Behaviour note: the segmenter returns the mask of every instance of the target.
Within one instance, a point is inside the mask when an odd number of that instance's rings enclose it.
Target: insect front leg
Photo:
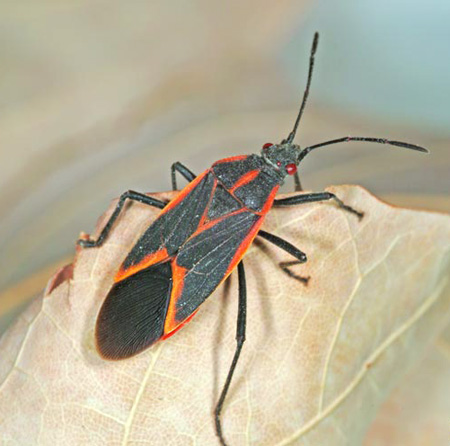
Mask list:
[[[176,162],[172,164],[171,169],[171,176],[172,186],[173,190],[177,190],[176,173],[177,172],[180,174],[189,182],[193,181],[196,177],[196,175],[189,169],[181,163],[180,162]]]
[[[258,235],[296,258],[298,260],[284,262],[280,262],[279,265],[281,268],[288,276],[300,281],[305,285],[307,285],[310,277],[303,277],[298,275],[288,268],[296,265],[305,263],[307,260],[307,255],[287,241],[275,235],[262,230],[258,231]]]
[[[227,446],[223,435],[220,416],[233,376],[236,366],[238,362],[243,345],[245,341],[246,329],[247,294],[246,285],[245,272],[242,260],[238,265],[239,293],[236,338],[236,348],[232,362],[224,385],[219,399],[215,409],[215,421],[216,433],[222,446]]]
[[[140,202],[144,204],[162,209],[166,206],[165,202],[135,191],[130,190],[123,193],[120,197],[115,209],[113,213],[104,227],[97,240],[92,240],[78,239],[77,244],[85,248],[89,248],[101,246],[108,235],[114,223],[118,217],[127,199]]]
[[[297,170],[294,175],[295,191],[298,192],[303,191],[300,179],[298,172]]]
[[[335,201],[338,206],[342,209],[355,215],[361,220],[365,213],[358,211],[347,205],[334,194],[329,192],[320,192],[318,193],[313,193],[298,195],[280,199],[274,199],[274,206],[291,206],[306,203],[316,202],[323,201],[331,199]]]

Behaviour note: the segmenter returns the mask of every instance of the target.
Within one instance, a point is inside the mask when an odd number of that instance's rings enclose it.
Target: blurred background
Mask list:
[[[330,184],[357,183],[396,204],[449,211],[450,120],[450,2],[443,0],[412,1],[390,0],[321,0],[255,0],[222,2],[218,0],[54,2],[49,1],[0,3],[0,333],[33,295],[38,295],[57,266],[71,261],[79,231],[92,232],[96,221],[115,196],[128,189],[151,192],[170,189],[169,172],[171,162],[180,161],[199,173],[220,157],[257,152],[263,143],[280,141],[292,127],[305,84],[309,52],[315,29],[321,36],[310,100],[296,142],[307,145],[346,135],[377,136],[409,141],[429,147],[433,153],[427,156],[405,150],[370,144],[344,144],[316,152],[305,160],[300,171],[305,189],[321,190]]]

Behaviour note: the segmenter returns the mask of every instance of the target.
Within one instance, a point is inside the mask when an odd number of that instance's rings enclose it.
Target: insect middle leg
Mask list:
[[[288,268],[296,265],[305,263],[307,260],[307,255],[287,241],[275,235],[262,230],[258,231],[258,235],[291,255],[298,260],[284,262],[280,262],[279,265],[284,272],[289,276],[298,280],[307,286],[310,277],[303,277],[298,275]]]
[[[243,345],[245,341],[246,329],[247,294],[246,285],[245,272],[242,260],[238,265],[239,292],[238,313],[237,318],[236,341],[237,344],[233,359],[224,385],[222,389],[221,394],[215,409],[215,419],[216,433],[222,446],[227,446],[223,435],[220,416],[233,376],[236,366],[238,362]]]
[[[171,176],[172,186],[173,190],[177,190],[176,171],[180,174],[189,182],[193,181],[196,177],[196,175],[189,169],[181,163],[180,162],[176,162],[172,164],[171,169]]]
[[[356,210],[351,207],[347,205],[334,194],[329,192],[319,192],[317,193],[312,193],[299,195],[295,195],[290,197],[278,199],[274,199],[274,206],[291,206],[305,203],[309,203],[322,201],[329,200],[334,200],[340,208],[355,215],[360,219],[363,219],[364,213]]]
[[[78,239],[77,244],[85,248],[91,248],[101,246],[108,235],[114,223],[118,217],[127,199],[128,199],[161,209],[165,207],[167,203],[152,197],[135,191],[130,190],[125,192],[121,195],[114,211],[106,224],[103,228],[97,240],[92,240]]]

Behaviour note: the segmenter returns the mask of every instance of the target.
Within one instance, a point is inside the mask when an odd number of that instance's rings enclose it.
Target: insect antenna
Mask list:
[[[286,143],[291,144],[295,137],[298,126],[306,104],[309,93],[311,83],[314,64],[315,55],[318,45],[319,36],[318,32],[315,32],[312,45],[310,56],[308,77],[307,84],[304,93],[302,101],[299,112],[296,119],[293,129],[290,133],[288,137],[282,141],[282,144]]]
[[[352,142],[359,141],[377,143],[390,145],[409,149],[414,150],[425,153],[429,153],[428,149],[414,144],[398,141],[390,140],[382,138],[366,137],[354,137],[349,136],[335,139],[320,143],[307,147],[303,149],[298,158],[298,163],[311,151],[317,148],[329,145],[345,142]]]

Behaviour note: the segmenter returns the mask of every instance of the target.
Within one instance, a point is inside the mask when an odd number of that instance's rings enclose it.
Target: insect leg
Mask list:
[[[293,189],[297,192],[301,191],[303,190],[301,184],[298,172],[296,171],[294,175],[295,189]]]
[[[247,295],[245,273],[243,262],[241,261],[238,265],[239,291],[239,297],[237,321],[236,340],[237,344],[233,359],[224,385],[219,399],[215,409],[215,417],[216,433],[222,446],[227,446],[222,432],[221,421],[220,417],[224,402],[227,395],[240,354],[245,340],[246,326]]]
[[[262,230],[258,231],[258,236],[260,236],[273,244],[296,258],[298,260],[284,262],[280,262],[279,265],[284,272],[289,276],[298,280],[304,284],[307,285],[310,277],[303,277],[298,275],[289,269],[289,267],[304,263],[308,260],[306,254],[301,251],[293,245],[281,238],[275,235]]]
[[[360,219],[363,219],[364,213],[358,211],[347,205],[334,194],[329,192],[321,192],[317,193],[313,193],[298,195],[280,199],[274,199],[274,206],[289,206],[301,204],[328,200],[333,199],[337,204],[341,208],[355,215]]]
[[[262,230],[258,231],[258,236],[262,237],[283,250],[290,254],[298,259],[299,263],[305,263],[307,260],[306,254],[304,253],[293,245],[285,240],[275,235]]]
[[[126,199],[137,201],[144,204],[162,209],[166,206],[166,203],[162,201],[141,193],[130,190],[123,193],[120,197],[115,209],[113,213],[104,227],[101,232],[97,240],[92,240],[78,239],[77,244],[85,248],[89,248],[101,246],[104,241],[108,235],[115,221],[119,215],[125,203]]]
[[[177,172],[181,174],[188,182],[190,182],[196,178],[196,175],[189,169],[181,163],[180,162],[176,162],[172,164],[171,169],[171,174],[172,186],[173,190],[177,190],[176,173]]]

